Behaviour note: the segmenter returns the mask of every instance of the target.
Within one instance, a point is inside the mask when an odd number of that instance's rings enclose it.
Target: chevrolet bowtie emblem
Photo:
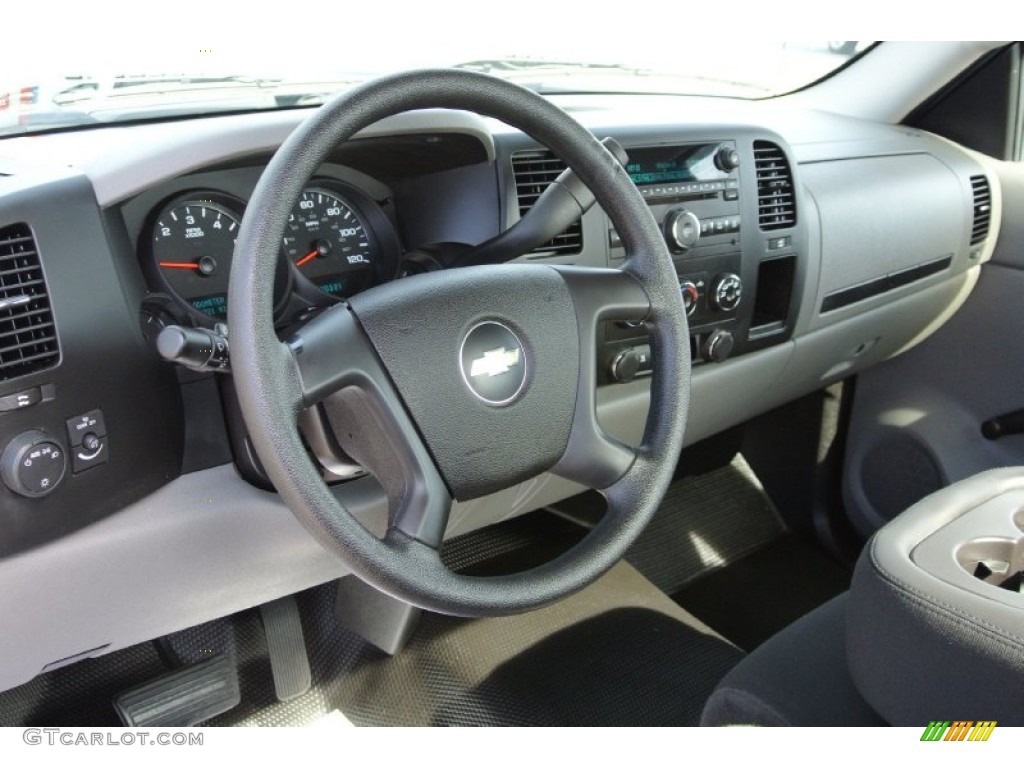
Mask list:
[[[508,351],[504,346],[484,352],[482,357],[473,360],[471,364],[470,377],[474,378],[485,375],[493,377],[506,373],[514,366],[520,363],[521,351],[518,347]]]
[[[473,395],[484,403],[493,406],[502,406],[513,402],[525,388],[530,361],[527,349],[509,327],[497,321],[484,321],[473,327],[464,337],[459,351],[458,364],[462,380]]]

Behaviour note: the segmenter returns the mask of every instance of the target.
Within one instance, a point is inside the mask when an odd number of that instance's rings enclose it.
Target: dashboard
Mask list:
[[[273,492],[248,441],[229,374],[186,370],[161,360],[153,341],[169,324],[222,332],[234,240],[248,200],[274,150],[308,112],[298,110],[156,123],[7,140],[0,151],[0,612],[24,617],[23,625],[0,638],[0,690],[57,666],[196,624],[344,574],[343,567],[303,530]],[[562,96],[555,100],[597,135],[617,138],[630,156],[625,166],[667,239],[690,324],[692,369],[689,445],[897,354],[927,337],[965,301],[993,247],[1001,209],[997,177],[979,157],[946,140],[905,128],[750,102],[661,96]],[[449,265],[516,223],[565,165],[527,135],[476,115],[439,110],[389,117],[334,153],[309,181],[284,228],[274,300],[277,328],[282,337],[323,309],[376,284]],[[649,406],[650,347],[640,321],[605,324],[598,341],[599,417],[607,430],[625,441],[639,441]],[[617,268],[628,257],[606,214],[596,206],[560,235],[519,258],[531,262]],[[570,497],[579,487],[548,474],[514,488],[454,505],[449,536]],[[354,512],[373,527],[385,508],[380,487],[343,456],[316,448],[325,439],[312,418],[305,437],[326,481],[357,484],[366,502]]]

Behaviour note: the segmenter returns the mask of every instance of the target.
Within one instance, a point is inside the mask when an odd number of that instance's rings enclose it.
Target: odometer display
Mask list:
[[[335,296],[349,296],[368,286],[373,279],[376,255],[373,240],[362,217],[352,205],[336,192],[317,187],[304,189],[288,219],[283,240],[283,254],[296,266],[300,273],[327,294]]]

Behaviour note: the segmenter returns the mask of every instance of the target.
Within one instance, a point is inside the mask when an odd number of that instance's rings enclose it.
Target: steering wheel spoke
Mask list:
[[[299,405],[303,408],[315,405],[354,381],[365,379],[367,372],[373,373],[373,368],[380,369],[369,343],[347,305],[341,304],[332,307],[310,320],[285,343],[293,364],[298,388]]]
[[[438,547],[442,541],[452,500],[445,484],[371,344],[346,306],[338,305],[316,317],[294,335],[286,345],[292,356],[301,397],[301,406],[308,407],[321,403],[321,408],[339,446],[378,480],[387,494],[389,510],[388,525],[429,546]]]
[[[601,322],[618,320],[643,321],[650,313],[650,300],[637,279],[623,270],[570,267],[556,267],[568,286],[576,313],[580,336],[580,369],[575,410],[568,443],[564,455],[552,471],[558,475],[596,489],[608,488],[626,474],[636,458],[635,450],[609,436],[598,422],[596,405],[598,328]]]

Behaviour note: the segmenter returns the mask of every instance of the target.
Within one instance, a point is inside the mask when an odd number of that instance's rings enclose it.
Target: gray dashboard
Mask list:
[[[139,263],[147,216],[161,201],[187,189],[220,189],[244,200],[263,163],[306,113],[291,111],[109,128],[4,141],[0,151],[0,228],[23,222],[32,227],[49,288],[62,356],[56,367],[0,383],[0,397],[51,383],[55,397],[14,413],[0,413],[0,443],[28,429],[44,429],[64,440],[67,419],[99,407],[110,424],[110,460],[103,466],[67,478],[62,489],[43,499],[23,499],[0,487],[0,614],[15,618],[0,635],[0,690],[16,685],[46,669],[129,645],[261,603],[344,574],[345,570],[309,536],[272,492],[259,489],[239,466],[239,443],[229,441],[230,409],[211,377],[181,378],[154,357],[139,333],[136,312],[151,287]],[[763,264],[787,257],[788,298],[770,333],[756,339],[756,321],[710,317],[707,333],[726,328],[737,337],[736,354],[694,367],[686,443],[691,444],[888,358],[924,339],[962,305],[994,247],[1000,212],[999,182],[977,157],[944,140],[908,129],[812,112],[790,112],[766,103],[674,97],[566,97],[556,100],[600,137],[613,136],[626,147],[734,143],[741,156],[736,216],[744,222],[735,237],[719,239],[700,259],[727,259],[755,296]],[[460,112],[432,111],[393,117],[361,135],[384,153],[393,137],[459,136],[476,145],[478,154],[407,177],[341,156],[322,171],[393,204],[392,221],[407,249],[440,241],[479,242],[514,223],[520,214],[512,158],[539,149],[531,139],[504,125]],[[544,474],[517,487],[454,506],[447,535],[463,533],[565,498],[581,488]],[[753,149],[760,141],[776,146],[790,165],[797,218],[793,225],[767,232],[760,229]],[[649,385],[640,375],[623,383],[607,377],[598,392],[600,421],[621,440],[638,441],[649,404]],[[606,214],[595,208],[583,217],[579,251],[555,255],[542,251],[522,258],[594,266],[621,265]],[[993,227],[982,241],[971,243],[975,212],[971,177],[988,179]],[[362,515],[371,527],[382,515],[383,496],[372,479],[364,478]],[[609,359],[643,343],[642,331],[609,330]],[[665,219],[674,207],[724,205],[724,196],[687,197],[686,191],[655,211]],[[693,270],[694,249],[676,255],[681,278]],[[778,253],[769,241],[787,235],[791,241]],[[96,286],[89,300],[82,300],[82,285]],[[89,506],[90,493],[106,500]]]

